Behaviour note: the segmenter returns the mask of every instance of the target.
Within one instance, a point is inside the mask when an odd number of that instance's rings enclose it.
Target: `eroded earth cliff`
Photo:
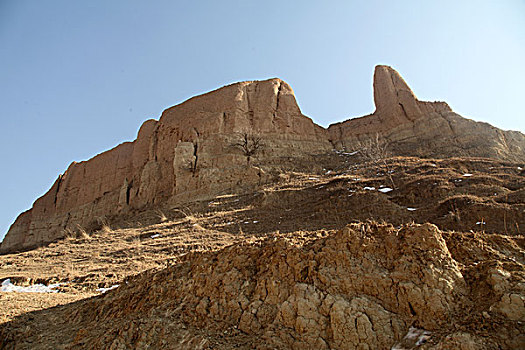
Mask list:
[[[331,149],[325,130],[301,114],[292,91],[288,84],[278,79],[264,81],[237,83],[189,100],[164,111],[159,121],[149,120],[142,125],[135,141],[122,144],[87,161],[71,164],[64,174],[60,175],[50,190],[35,202],[30,210],[20,215],[10,229],[1,245],[2,252],[31,248],[64,237],[66,232],[84,229],[89,231],[98,228],[102,219],[138,209],[150,207],[169,201],[176,203],[189,199],[193,200],[203,197],[210,198],[220,193],[233,189],[240,191],[269,181],[273,168],[293,167],[295,158],[308,158],[312,155],[325,152]],[[260,160],[256,165],[251,164],[246,155],[236,145],[245,134],[263,139],[264,146],[258,153]]]
[[[525,238],[525,136],[519,132],[505,131],[458,116],[445,102],[420,102],[399,74],[388,66],[377,66],[374,75],[375,113],[322,128],[301,113],[290,86],[279,79],[236,83],[197,97],[164,111],[159,119],[144,122],[135,141],[126,142],[87,161],[72,163],[47,192],[13,223],[0,248],[0,349],[396,349],[525,349]],[[37,289],[50,293],[27,295],[25,291]]]
[[[208,198],[234,190],[241,192],[275,180],[283,170],[300,169],[319,169],[318,156],[334,149],[342,151],[357,151],[364,141],[379,137],[386,143],[393,154],[431,157],[472,156],[514,161],[525,161],[525,136],[518,132],[501,130],[487,124],[466,119],[454,113],[445,102],[419,102],[398,72],[387,66],[377,66],[374,75],[374,96],[376,110],[373,114],[332,125],[326,130],[301,113],[292,90],[288,84],[278,79],[233,84],[194,98],[164,111],[159,120],[148,120],[141,126],[136,141],[124,143],[87,161],[71,164],[64,174],[60,175],[50,190],[33,204],[32,208],[20,215],[10,229],[0,247],[0,253],[28,249],[65,237],[68,233],[99,228],[104,221],[168,203],[179,204],[189,200]],[[238,146],[244,135],[258,140],[261,146],[252,156]]]

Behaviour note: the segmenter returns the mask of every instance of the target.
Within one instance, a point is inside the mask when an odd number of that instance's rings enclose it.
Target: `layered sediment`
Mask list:
[[[440,157],[461,156],[485,157],[514,161],[525,161],[525,134],[513,131],[503,131],[485,123],[476,122],[459,116],[444,102],[420,102],[399,74],[389,66],[377,66],[374,75],[374,96],[376,110],[373,114],[332,125],[326,129],[318,125],[302,114],[291,87],[280,79],[236,83],[194,98],[164,111],[159,120],[148,120],[141,127],[135,141],[124,143],[87,161],[72,163],[64,173],[59,176],[49,191],[37,200],[31,209],[21,214],[12,225],[0,247],[2,253],[27,249],[51,242],[77,230],[93,230],[107,217],[124,215],[130,211],[193,200],[210,198],[229,191],[245,191],[272,180],[276,174],[299,163],[313,168],[318,167],[315,156],[336,149],[357,150],[364,141],[378,136],[388,144],[393,154]],[[240,146],[245,136],[249,143],[259,139],[260,145],[252,154]]]
[[[516,131],[505,131],[492,126],[488,123],[478,122],[463,117],[454,112],[446,102],[433,102],[419,101],[402,77],[393,68],[386,66],[377,66],[374,75],[374,101],[377,108],[373,114],[331,125],[328,129],[330,137],[338,148],[353,149],[376,133],[391,146],[391,150],[394,154],[443,158],[454,156],[461,157],[482,157],[514,161],[525,161],[525,135]]]

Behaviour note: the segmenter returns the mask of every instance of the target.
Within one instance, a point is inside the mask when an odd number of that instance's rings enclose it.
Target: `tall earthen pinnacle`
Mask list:
[[[412,121],[421,116],[421,111],[418,105],[418,100],[410,88],[398,72],[389,66],[379,65],[375,67],[373,89],[374,87],[374,100],[376,108],[375,114],[379,116],[383,119],[393,119],[400,123],[406,122],[406,119]]]

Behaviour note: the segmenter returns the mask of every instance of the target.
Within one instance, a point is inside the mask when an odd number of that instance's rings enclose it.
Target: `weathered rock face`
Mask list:
[[[71,164],[64,174],[60,176],[49,191],[35,202],[32,209],[20,215],[10,229],[0,247],[0,253],[33,247],[63,237],[66,232],[81,229],[93,229],[102,218],[122,214],[131,210],[167,204],[175,204],[191,199],[210,198],[225,191],[241,191],[269,181],[272,173],[300,162],[314,168],[318,165],[312,156],[336,149],[359,149],[360,143],[376,136],[389,142],[393,154],[440,157],[459,156],[473,156],[525,161],[525,135],[518,132],[500,130],[485,123],[474,122],[455,114],[445,102],[420,102],[398,73],[388,66],[377,66],[374,75],[374,95],[376,110],[373,114],[332,125],[327,130],[315,124],[301,113],[290,86],[278,79],[233,84],[194,98],[164,111],[159,121],[149,120],[142,125],[135,141],[122,144],[87,161]],[[243,134],[252,134],[261,139],[262,146],[254,157],[249,157],[234,145],[240,141]]]
[[[464,118],[453,112],[446,102],[423,102],[418,100],[401,76],[393,68],[386,66],[377,66],[374,75],[374,98],[376,110],[373,114],[363,117],[348,120],[341,123],[331,125],[328,129],[331,139],[337,147],[351,150],[359,147],[359,143],[377,134],[390,145],[394,154],[436,157],[465,156],[485,157],[517,161],[525,161],[525,135],[515,131],[504,131],[482,122],[477,122]]]
[[[331,147],[325,129],[314,124],[312,120],[302,115],[290,86],[278,78],[264,81],[237,83],[194,98],[164,111],[159,121],[149,120],[142,125],[135,141],[122,144],[87,161],[71,164],[64,174],[60,175],[50,190],[35,202],[32,209],[20,215],[10,229],[1,246],[1,252],[28,248],[50,242],[80,228],[91,230],[104,217],[171,201],[175,203],[189,199],[208,198],[233,188],[237,191],[266,182],[271,178],[267,171],[284,166],[281,157],[295,158],[328,151]],[[252,134],[260,138],[262,146],[250,162],[240,149],[233,145],[241,140],[243,134]]]

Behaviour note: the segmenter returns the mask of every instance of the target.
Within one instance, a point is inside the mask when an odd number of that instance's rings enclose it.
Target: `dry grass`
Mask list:
[[[155,211],[160,221],[160,222],[164,222],[168,221],[168,218],[167,217],[162,210],[158,209]]]

